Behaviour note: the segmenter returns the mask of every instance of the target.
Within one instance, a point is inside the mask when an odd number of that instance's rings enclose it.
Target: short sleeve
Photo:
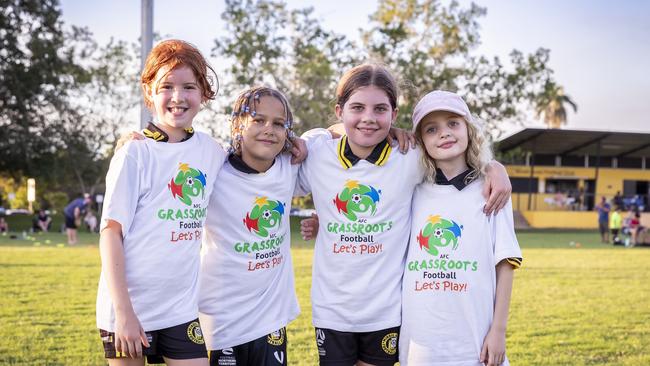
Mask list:
[[[523,259],[514,228],[514,223],[512,205],[511,199],[509,199],[505,207],[492,217],[492,241],[494,246],[495,260],[495,266],[504,259],[508,261],[515,269],[520,267]]]
[[[311,186],[309,180],[309,176],[310,160],[313,160],[313,156],[312,152],[319,148],[320,145],[327,141],[332,139],[332,135],[327,129],[321,128],[314,128],[304,133],[301,138],[305,140],[308,151],[308,157],[300,166],[298,173],[294,191],[294,196],[302,196],[311,192]]]
[[[308,149],[312,146],[318,141],[324,140],[328,140],[332,139],[332,135],[327,129],[323,128],[315,128],[305,132],[301,137],[306,142]]]
[[[108,220],[113,220],[119,223],[122,228],[122,236],[124,237],[129,231],[135,215],[139,197],[139,190],[141,183],[137,160],[132,154],[135,149],[134,143],[129,143],[115,152],[109,167],[106,178],[106,189],[102,217],[100,225],[100,232],[107,226]]]

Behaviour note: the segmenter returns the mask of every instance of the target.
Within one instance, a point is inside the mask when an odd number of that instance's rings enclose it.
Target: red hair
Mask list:
[[[149,108],[153,108],[153,103],[150,96],[147,92],[147,87],[151,87],[159,70],[164,67],[168,67],[170,71],[180,67],[185,66],[191,69],[198,83],[202,93],[202,102],[206,102],[215,98],[216,92],[212,88],[212,79],[208,75],[208,70],[214,74],[218,90],[218,80],[215,72],[205,59],[198,49],[190,43],[180,40],[173,39],[161,42],[152,49],[147,58],[141,76],[141,82],[143,90],[145,105]]]

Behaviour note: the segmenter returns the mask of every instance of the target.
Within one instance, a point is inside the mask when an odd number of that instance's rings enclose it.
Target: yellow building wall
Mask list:
[[[597,217],[597,213],[592,211],[584,211],[580,212],[572,211],[520,211],[532,228],[556,228],[579,229],[598,229]]]
[[[613,197],[618,191],[623,192],[623,180],[633,180],[650,181],[650,169],[643,170],[637,169],[599,168],[598,173],[598,179],[596,183],[596,196]],[[564,167],[536,166],[533,173],[540,181],[540,188],[542,181],[549,179],[576,179],[580,181],[594,179],[596,175],[596,168]],[[515,165],[506,165],[507,173],[512,177],[516,177],[525,178],[530,177],[531,170],[531,166]],[[579,187],[583,186],[583,182],[579,182]],[[543,205],[538,206],[539,206],[540,210]]]
[[[562,212],[554,211],[520,211],[532,228],[548,228],[571,229],[598,229],[597,216],[597,212],[593,211],[566,211]],[[650,213],[641,213],[640,222],[642,226],[650,227]],[[627,213],[622,213],[624,219]]]

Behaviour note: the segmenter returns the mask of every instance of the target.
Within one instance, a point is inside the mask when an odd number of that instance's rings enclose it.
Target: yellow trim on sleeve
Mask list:
[[[513,266],[514,269],[518,269],[520,268],[522,264],[522,260],[521,258],[511,257],[510,258],[506,258],[506,261]]]

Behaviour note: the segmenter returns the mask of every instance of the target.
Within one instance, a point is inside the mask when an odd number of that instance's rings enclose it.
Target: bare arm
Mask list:
[[[125,260],[121,229],[121,225],[110,219],[108,225],[102,230],[99,243],[102,267],[115,312],[115,347],[118,352],[123,352],[133,358],[142,357],[142,344],[149,347],[146,336],[133,309],[131,301],[128,293],[125,272]]]
[[[492,213],[496,214],[500,210],[506,205],[511,194],[512,188],[505,166],[494,160],[489,163],[487,171],[486,181],[483,188],[483,195],[487,200],[486,204],[484,208],[484,213],[488,215]]]
[[[331,134],[333,139],[335,139],[341,137],[341,136],[346,134],[345,129],[342,123],[339,122],[328,127],[327,129]]]
[[[511,264],[507,260],[503,260],[496,266],[496,294],[494,314],[493,320],[489,331],[485,338],[481,353],[481,357],[480,361],[489,366],[496,365],[500,365],[505,360],[505,340],[508,316],[513,282],[513,277],[514,270]]]

